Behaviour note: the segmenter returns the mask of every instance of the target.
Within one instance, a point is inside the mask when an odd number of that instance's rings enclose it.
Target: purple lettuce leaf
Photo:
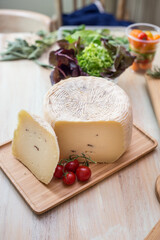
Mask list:
[[[54,70],[52,72],[50,76],[52,85],[55,83],[59,82],[59,81],[70,77],[74,77],[88,75],[87,73],[84,73],[78,64],[78,62],[75,56],[75,50],[73,49],[67,49],[61,48],[56,51],[52,51],[50,54],[49,59],[50,64],[54,66]]]
[[[131,66],[134,61],[135,57],[136,56],[132,56],[129,51],[126,50],[125,47],[121,46],[118,46],[116,47],[110,44],[109,44],[107,39],[102,39],[103,44],[105,48],[109,51],[110,55],[112,56],[114,60],[114,65],[113,63],[112,67],[106,69],[105,68],[101,74],[102,77],[115,78],[121,75],[125,70],[126,69],[130,66]]]
[[[63,39],[62,39],[58,41],[57,42],[60,48],[69,49],[74,49],[75,53],[75,55],[77,54],[85,48],[84,46],[85,45],[81,43],[81,39],[79,36],[78,40],[72,43],[69,43],[67,40]]]

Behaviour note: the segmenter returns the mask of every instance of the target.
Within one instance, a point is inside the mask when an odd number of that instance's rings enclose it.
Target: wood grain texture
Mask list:
[[[157,142],[151,138],[146,134],[136,127],[134,127],[133,132],[131,144],[129,148],[125,154],[117,161],[111,164],[89,164],[92,172],[92,177],[88,182],[84,183],[77,182],[73,185],[69,187],[63,185],[63,181],[54,179],[47,186],[36,179],[32,173],[21,163],[13,157],[11,149],[11,143],[6,144],[0,148],[0,165],[2,169],[20,193],[25,200],[29,205],[35,213],[39,214],[43,213],[52,208],[60,204],[85,190],[125,167],[132,163],[154,149],[157,145]]]
[[[149,234],[144,240],[159,240],[160,238],[160,220],[154,227]]]
[[[0,171],[0,239],[11,240],[15,239],[32,240],[42,240],[40,239],[55,240],[67,239],[74,240],[139,240],[144,239],[160,218],[160,207],[155,194],[155,183],[156,179],[160,173],[160,130],[152,106],[149,96],[144,76],[133,72],[131,69],[127,69],[119,78],[118,85],[126,91],[130,98],[132,103],[134,123],[141,127],[158,141],[159,145],[156,150],[126,168],[123,169],[92,187],[44,214],[40,216],[35,215],[30,209],[2,171]],[[51,85],[49,79],[50,71],[41,68],[34,63],[29,61],[17,61],[15,62],[0,62],[0,143],[12,138],[12,132],[16,126],[17,118],[17,112],[22,108],[36,114],[42,115],[42,109],[43,95]],[[12,35],[1,35],[0,40],[0,47],[5,45],[6,41],[18,36]],[[155,64],[159,63],[160,50],[159,48],[155,60]],[[41,58],[47,62],[48,52]],[[20,36],[25,38],[27,36],[22,34]]]

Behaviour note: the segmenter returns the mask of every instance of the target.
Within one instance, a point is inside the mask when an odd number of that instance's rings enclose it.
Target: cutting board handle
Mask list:
[[[155,190],[158,201],[160,202],[160,174],[157,178],[155,186]]]
[[[160,220],[154,227],[144,240],[160,240]]]

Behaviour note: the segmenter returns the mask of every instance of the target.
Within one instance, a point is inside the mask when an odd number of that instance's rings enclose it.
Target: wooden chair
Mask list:
[[[124,19],[125,17],[126,11],[125,13],[126,0],[117,0],[116,7],[116,18],[120,20]],[[62,21],[63,5],[63,1],[61,0],[55,0],[56,4],[56,8],[58,20],[58,27],[62,25]],[[72,0],[73,6],[72,12],[73,11],[77,10],[77,4],[78,6],[77,2],[79,1],[75,0]],[[81,7],[83,7],[88,4],[88,1],[84,0],[82,0],[81,3]],[[106,1],[104,0],[100,0],[100,3],[101,1],[103,7],[104,7],[105,10],[106,8]],[[90,0],[90,4],[92,1],[92,3],[96,1],[94,0]]]
[[[18,32],[36,32],[39,30],[53,31],[54,30],[57,28],[57,17],[53,17],[52,19],[49,17],[45,15],[39,13],[28,11],[19,10],[15,10],[1,9],[0,12],[0,31],[1,33]]]

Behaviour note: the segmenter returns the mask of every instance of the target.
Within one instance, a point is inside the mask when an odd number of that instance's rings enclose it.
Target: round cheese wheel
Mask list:
[[[117,85],[103,78],[80,76],[81,77],[70,78],[66,80],[63,80],[53,86],[47,93],[44,100],[44,114],[45,118],[53,127],[57,136],[60,149],[60,154],[61,158],[66,158],[72,154],[76,154],[80,155],[81,153],[88,154],[95,162],[106,162],[108,163],[116,161],[127,149],[131,141],[132,129],[132,110],[129,98],[125,92]]]

